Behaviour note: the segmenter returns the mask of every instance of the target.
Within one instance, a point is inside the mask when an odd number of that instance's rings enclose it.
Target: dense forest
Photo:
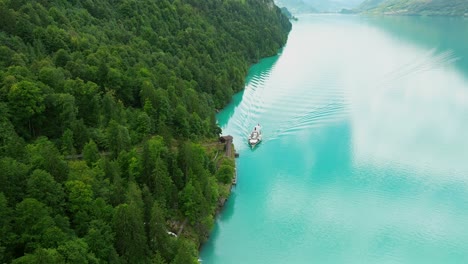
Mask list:
[[[422,0],[365,0],[360,6],[360,10],[367,13],[380,13],[400,15],[426,15],[435,16],[439,15],[442,16],[464,16],[468,15],[468,0],[434,0],[430,1]]]
[[[222,133],[215,120],[215,110],[224,106],[234,93],[242,89],[249,65],[266,56],[274,55],[285,44],[291,24],[271,0],[0,0],[0,263],[197,263],[198,248],[206,239],[214,223],[214,215],[220,199],[227,196],[234,165],[232,159],[219,159],[208,145]],[[185,221],[186,227],[178,237],[172,235]]]

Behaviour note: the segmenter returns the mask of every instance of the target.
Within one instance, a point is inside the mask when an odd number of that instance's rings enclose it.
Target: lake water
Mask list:
[[[461,18],[373,17],[331,15],[302,16],[295,22],[287,44],[278,56],[265,59],[251,68],[244,92],[234,96],[233,102],[217,116],[224,134],[232,134],[238,153],[238,183],[217,222],[210,239],[202,248],[201,257],[204,264],[311,263],[468,263],[468,20]],[[247,144],[247,135],[258,121],[263,127],[264,141],[252,151]]]

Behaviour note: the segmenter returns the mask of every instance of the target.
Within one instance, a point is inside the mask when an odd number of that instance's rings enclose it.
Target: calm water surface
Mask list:
[[[433,263],[468,263],[468,20],[459,18],[370,18],[355,16],[318,15],[301,17],[294,25],[287,44],[280,55],[265,59],[251,68],[244,92],[236,95],[232,104],[217,116],[224,133],[233,135],[240,157],[237,161],[239,177],[238,184],[217,222],[211,237],[200,253],[203,263]],[[264,141],[253,151],[247,146],[246,137],[257,121],[264,127]]]

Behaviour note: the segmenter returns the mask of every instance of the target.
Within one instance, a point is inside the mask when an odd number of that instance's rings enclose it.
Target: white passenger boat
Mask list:
[[[261,127],[259,124],[255,126],[250,135],[248,139],[248,141],[250,145],[252,148],[254,147],[262,141],[262,136]]]

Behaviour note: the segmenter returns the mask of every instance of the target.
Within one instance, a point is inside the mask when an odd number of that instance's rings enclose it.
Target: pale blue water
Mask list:
[[[294,25],[287,44],[279,56],[265,59],[251,69],[244,92],[236,95],[232,103],[217,116],[224,133],[233,135],[240,156],[237,160],[239,180],[225,208],[217,221],[211,237],[200,253],[204,263],[468,263],[468,21],[461,18],[369,18],[356,16],[317,15],[301,17]],[[264,140],[254,151],[248,148],[246,136],[258,121],[263,126]]]

